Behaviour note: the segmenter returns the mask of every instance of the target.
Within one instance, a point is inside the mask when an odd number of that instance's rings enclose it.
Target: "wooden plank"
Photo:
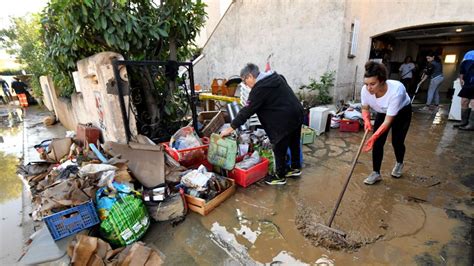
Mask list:
[[[205,205],[205,200],[200,198],[195,197],[187,194],[185,194],[186,202],[189,202],[187,203],[192,204],[199,207],[204,207]]]

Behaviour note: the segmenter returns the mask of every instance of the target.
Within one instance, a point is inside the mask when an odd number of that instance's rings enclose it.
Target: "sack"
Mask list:
[[[126,189],[124,185],[113,182],[113,184],[117,191],[114,193],[109,192],[106,187],[98,190],[96,195],[97,199],[97,207],[99,211],[99,216],[101,220],[100,229],[101,236],[114,246],[123,246],[128,245],[138,240],[144,235],[148,228],[150,223],[147,211],[140,197],[131,191]]]
[[[208,162],[213,165],[221,167],[227,170],[232,170],[235,166],[237,151],[237,141],[230,139],[225,139],[216,134],[212,134],[210,139],[210,143],[208,153]]]

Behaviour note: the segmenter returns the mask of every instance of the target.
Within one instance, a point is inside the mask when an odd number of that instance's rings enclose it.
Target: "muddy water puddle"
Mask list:
[[[22,156],[23,150],[23,143],[22,110],[15,108],[0,108],[0,115],[0,183],[0,261],[5,265],[12,265],[16,263],[22,251],[22,235],[21,222],[22,201],[21,197],[22,187],[22,183],[16,174],[16,166]]]
[[[176,265],[184,262],[188,265],[227,265],[231,264],[256,265],[264,264],[313,265],[320,263],[324,265],[444,265],[469,265],[472,257],[471,229],[474,212],[471,193],[474,168],[471,164],[474,152],[474,134],[469,135],[452,129],[450,122],[439,120],[433,125],[434,116],[415,113],[407,139],[404,175],[399,179],[390,178],[390,172],[395,162],[390,136],[387,141],[382,169],[382,181],[372,186],[364,185],[362,181],[372,170],[371,154],[362,153],[332,227],[347,232],[349,238],[362,243],[360,247],[337,251],[315,246],[309,234],[304,234],[301,229],[316,223],[327,223],[350,167],[351,162],[363,133],[341,133],[334,130],[325,135],[318,136],[314,144],[304,147],[305,163],[302,177],[298,179],[289,179],[287,185],[280,187],[268,186],[261,182],[252,185],[245,189],[239,187],[236,193],[205,217],[191,212],[183,223],[173,228],[169,225],[156,224],[146,238],[168,255],[167,264]],[[176,249],[183,252],[178,259]]]

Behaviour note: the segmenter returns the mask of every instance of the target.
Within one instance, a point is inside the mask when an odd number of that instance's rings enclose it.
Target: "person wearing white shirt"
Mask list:
[[[392,131],[392,144],[397,162],[391,173],[392,177],[399,178],[402,174],[405,151],[405,147],[404,142],[410,125],[412,114],[411,102],[404,86],[401,82],[394,80],[387,80],[387,71],[384,65],[370,61],[365,64],[364,85],[361,91],[362,112],[365,130],[371,131],[372,127],[370,119],[370,113],[369,109],[371,108],[377,113],[375,119],[373,129],[374,133],[365,144],[364,151],[367,152],[372,150],[373,167],[373,171],[364,181],[364,183],[370,185],[374,184],[382,179],[380,172],[383,157],[384,147],[390,128]]]
[[[412,88],[413,72],[415,69],[415,65],[412,61],[412,57],[411,56],[407,56],[404,61],[404,63],[400,66],[399,70],[400,74],[400,80],[403,84],[410,95],[413,94]]]

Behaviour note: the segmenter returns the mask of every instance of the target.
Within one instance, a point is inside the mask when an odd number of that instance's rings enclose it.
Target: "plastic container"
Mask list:
[[[58,240],[63,238],[74,234],[87,228],[94,226],[100,222],[93,203],[92,201],[88,201],[88,202],[57,213],[51,215],[43,218],[44,221],[54,240]]]
[[[303,126],[303,127],[301,131],[301,141],[303,145],[307,144],[311,144],[314,143],[315,135],[315,131],[309,127]]]
[[[215,79],[214,78],[211,84],[211,90],[212,94],[217,95],[226,95],[227,93],[227,89],[225,83],[226,83],[226,79],[218,78]]]
[[[268,171],[269,161],[268,159],[262,157],[260,162],[252,167],[248,169],[243,169],[235,168],[228,172],[228,177],[235,180],[235,182],[244,188],[254,183],[263,178],[267,175]]]
[[[189,168],[191,168],[197,165],[198,166],[204,162],[207,158],[207,154],[209,146],[209,138],[202,138],[202,143],[207,143],[207,144],[200,146],[192,148],[180,150],[175,150],[169,146],[169,142],[161,143],[167,153],[171,156],[183,166]]]
[[[359,127],[360,125],[358,120],[344,120],[344,119],[339,121],[340,125],[339,130],[341,132],[357,132],[359,131]]]
[[[101,131],[102,130],[90,124],[78,124],[77,127],[77,139],[80,143],[81,146],[85,146],[91,143],[96,144],[100,138]]]
[[[315,130],[317,135],[319,135],[325,132],[326,128],[327,120],[330,110],[329,108],[323,107],[315,107],[310,109],[309,118],[309,127]]]

